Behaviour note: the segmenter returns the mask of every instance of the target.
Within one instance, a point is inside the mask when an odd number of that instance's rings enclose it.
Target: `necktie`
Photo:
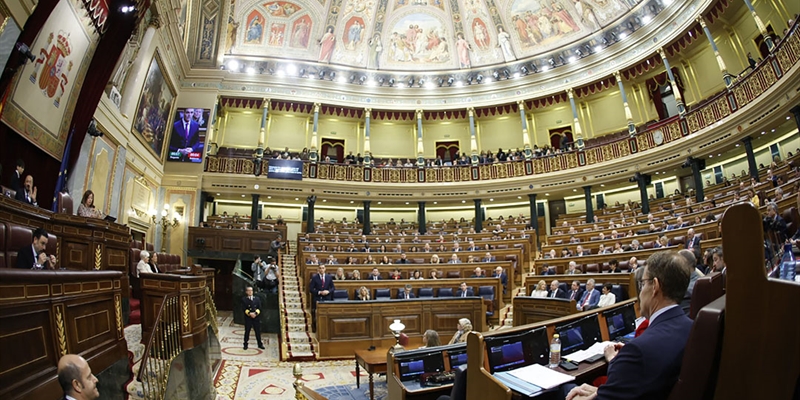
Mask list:
[[[649,325],[649,321],[650,320],[646,319],[636,328],[635,333],[635,337],[637,337],[641,335],[647,328]]]
[[[571,293],[570,300],[574,300],[575,299],[576,291],[572,291]]]
[[[466,292],[467,294],[466,290],[462,292],[462,297],[466,297]]]
[[[251,295],[249,298],[249,302],[250,300],[252,302],[253,299]]]
[[[586,293],[586,295],[583,305],[584,308],[587,305],[591,296],[592,291],[590,291]]]
[[[555,298],[556,296],[556,291],[552,291],[551,296],[551,298]]]
[[[321,277],[322,285],[324,288],[325,282],[325,276],[323,275]]]

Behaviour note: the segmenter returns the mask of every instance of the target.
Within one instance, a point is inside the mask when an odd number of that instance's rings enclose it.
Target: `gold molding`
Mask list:
[[[66,331],[64,323],[63,313],[62,309],[64,305],[55,305],[55,311],[56,325],[58,340],[59,352],[62,357],[68,353],[66,335],[65,333]]]
[[[121,300],[121,296],[118,294],[114,295],[115,312],[116,326],[117,326],[118,338],[122,338],[122,321]]]
[[[188,332],[189,328],[189,306],[188,295],[183,295],[182,297],[181,295],[182,305],[182,313],[183,311],[182,319],[184,330],[184,331]]]
[[[102,245],[98,244],[95,251],[95,260],[94,269],[96,270],[100,270],[102,266]]]

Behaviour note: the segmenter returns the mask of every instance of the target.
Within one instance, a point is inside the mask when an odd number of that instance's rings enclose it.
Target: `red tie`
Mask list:
[[[324,275],[321,275],[322,286],[324,287],[325,283],[325,280]]]
[[[584,300],[583,307],[585,307],[588,303],[590,298],[591,292],[592,291],[590,291],[586,293],[585,302]]]
[[[650,320],[646,319],[636,328],[635,333],[635,337],[639,337],[647,328],[649,325],[649,321]]]

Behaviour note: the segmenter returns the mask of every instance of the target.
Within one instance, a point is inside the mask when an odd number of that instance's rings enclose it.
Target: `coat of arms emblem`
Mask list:
[[[55,100],[52,102],[57,109],[60,104],[60,100],[65,90],[65,86],[69,81],[68,75],[73,66],[73,61],[68,60],[71,53],[71,48],[69,34],[60,30],[54,44],[53,40],[55,35],[52,31],[48,38],[47,44],[50,48],[49,51],[44,47],[40,49],[39,55],[34,64],[34,69],[30,76],[30,82],[38,85],[44,95]]]

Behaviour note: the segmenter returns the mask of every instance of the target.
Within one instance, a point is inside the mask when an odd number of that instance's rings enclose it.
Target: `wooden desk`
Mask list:
[[[360,350],[355,350],[356,372],[356,384],[358,389],[360,386],[360,368],[362,368],[368,373],[370,394],[370,400],[374,400],[374,374],[387,372],[387,356],[388,349],[377,349],[372,351],[358,349]]]

